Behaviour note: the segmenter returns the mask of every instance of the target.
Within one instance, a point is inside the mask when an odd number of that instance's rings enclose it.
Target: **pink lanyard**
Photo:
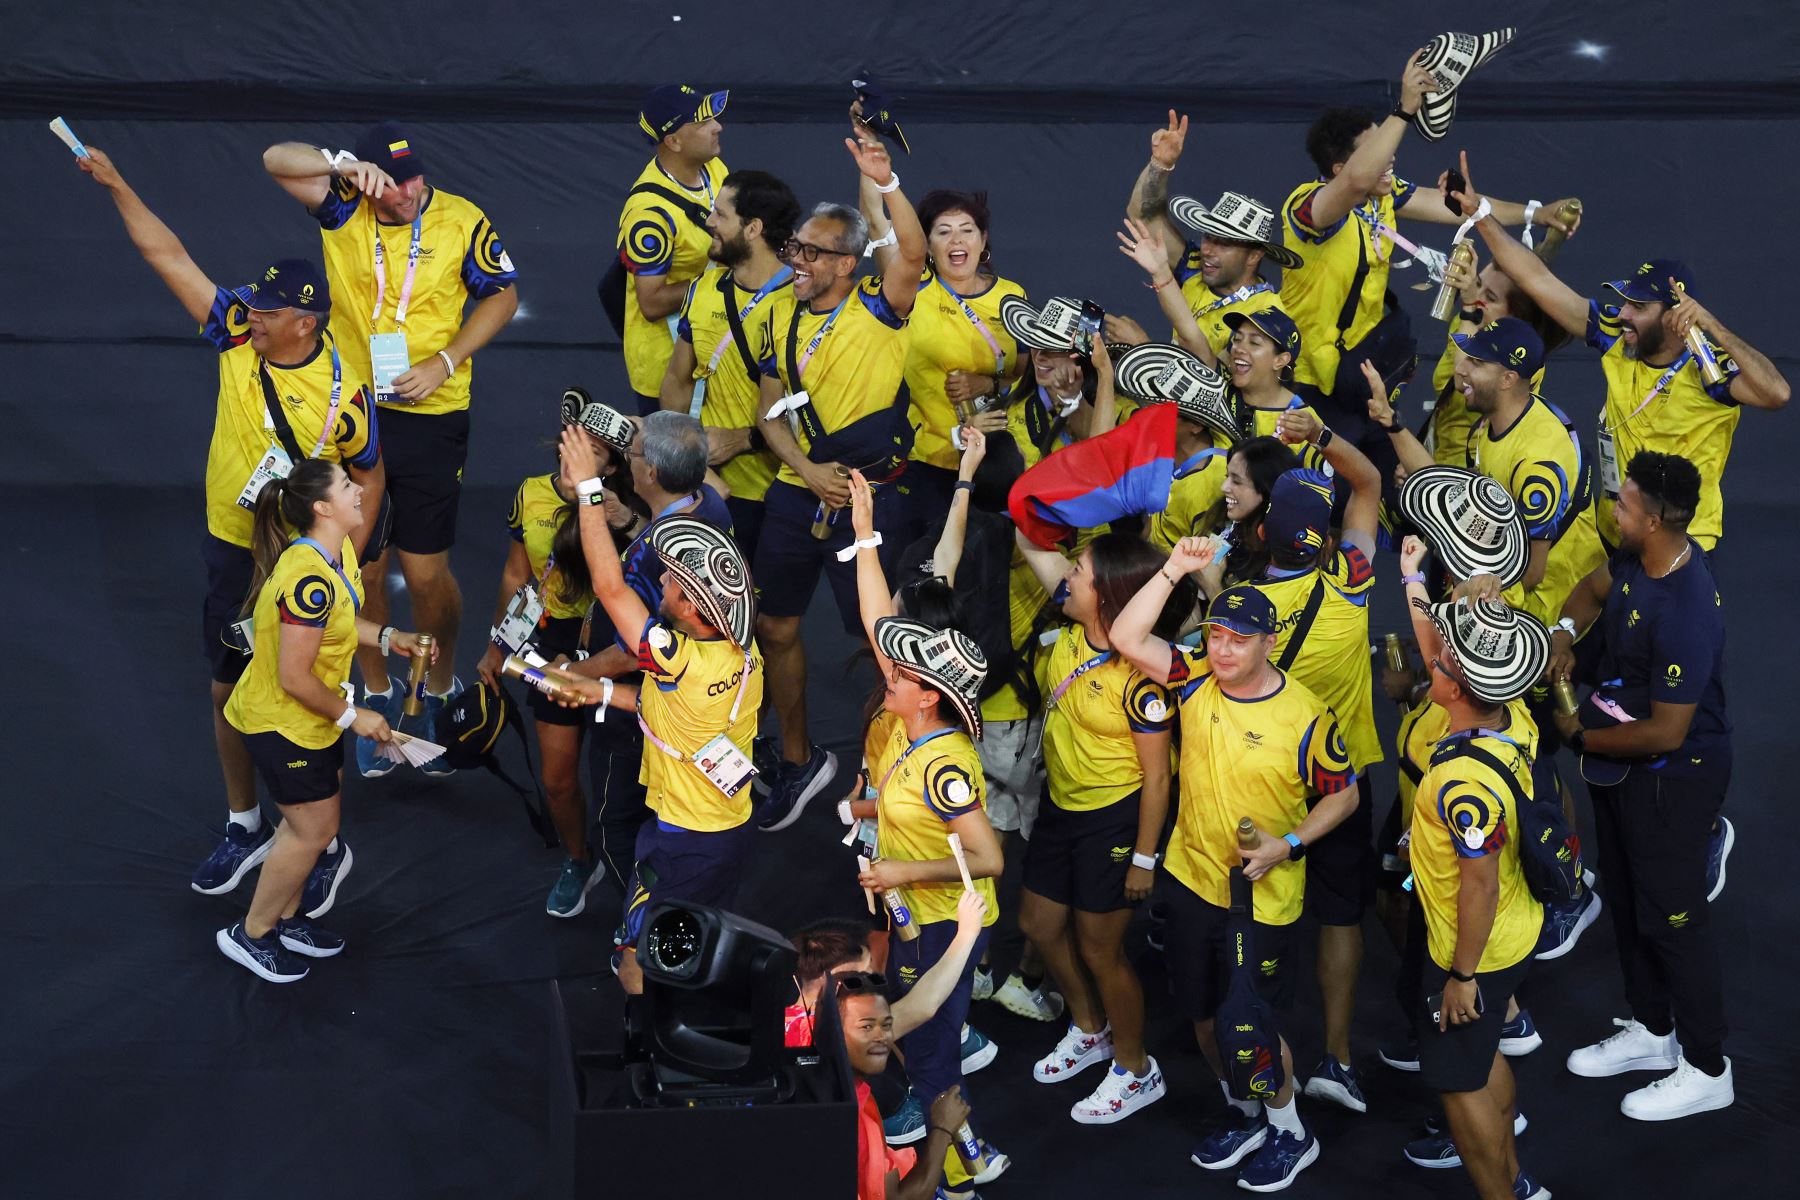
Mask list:
[[[935,281],[953,300],[968,320],[987,343],[995,358],[995,375],[1005,375],[1005,354],[997,340],[981,318],[964,299],[945,284],[940,276],[934,276]]]
[[[412,296],[421,249],[423,210],[413,220],[407,263],[407,268],[396,310],[395,319],[397,325],[404,325]],[[374,269],[377,291],[371,322],[371,331],[378,324],[385,299],[387,280],[385,264],[385,252],[380,231],[380,225],[378,220],[374,232]]]
[[[675,749],[653,732],[644,717],[642,709],[642,688],[639,690],[636,713],[638,724],[646,739],[669,756],[679,761],[688,762],[694,761],[694,754],[685,754]],[[738,717],[744,692],[750,677],[753,662],[747,650],[744,654],[744,667],[734,698],[728,723],[735,723]]]

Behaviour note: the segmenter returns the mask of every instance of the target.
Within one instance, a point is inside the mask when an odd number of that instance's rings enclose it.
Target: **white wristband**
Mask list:
[[[1143,870],[1152,871],[1156,869],[1159,860],[1155,856],[1134,852],[1131,860],[1133,866]]]
[[[855,558],[859,549],[879,547],[883,541],[881,531],[876,531],[867,538],[858,539],[836,552],[837,559],[841,562],[849,562]]]
[[[345,709],[335,723],[340,730],[348,730],[356,718],[357,710],[354,705],[347,705]]]
[[[378,649],[384,656],[390,652],[391,640],[396,630],[392,625],[384,625],[380,631],[378,638]]]
[[[358,161],[352,153],[341,149],[335,153],[322,147],[318,150],[326,161],[331,173],[335,175],[344,164]]]
[[[577,482],[577,496],[586,497],[604,491],[604,480],[600,477],[596,476]]]
[[[872,257],[877,249],[884,247],[897,244],[897,236],[891,226],[887,233],[881,237],[869,241],[865,247],[864,257]]]
[[[602,699],[596,708],[595,723],[603,723],[613,694],[615,685],[613,678],[603,676],[600,680],[602,691]]]
[[[456,364],[447,351],[442,349],[436,353],[442,359],[447,371],[447,376],[454,376]]]
[[[890,179],[887,184],[876,184],[875,187],[877,191],[883,194],[888,194],[898,189],[900,185],[900,178],[896,172],[892,172]]]
[[[852,813],[849,799],[839,801],[837,810],[840,821],[847,826],[853,825],[857,820]]]

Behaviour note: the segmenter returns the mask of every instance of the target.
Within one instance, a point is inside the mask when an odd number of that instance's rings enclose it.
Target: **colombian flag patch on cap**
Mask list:
[[[404,139],[389,143],[388,149],[393,158],[405,157],[411,154],[408,142]]]

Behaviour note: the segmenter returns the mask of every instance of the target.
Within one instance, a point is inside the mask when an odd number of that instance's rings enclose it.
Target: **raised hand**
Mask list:
[[[1183,151],[1189,120],[1184,114],[1178,117],[1175,109],[1170,109],[1167,128],[1154,131],[1151,139],[1151,161],[1166,171],[1172,171],[1177,164]]]

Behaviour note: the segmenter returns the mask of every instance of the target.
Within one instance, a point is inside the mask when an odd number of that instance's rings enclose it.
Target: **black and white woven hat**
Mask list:
[[[569,386],[563,393],[559,409],[562,425],[578,425],[623,455],[629,453],[636,431],[636,426],[624,413],[602,402],[594,400],[583,388]]]
[[[1445,32],[1431,39],[1422,50],[1416,61],[1432,73],[1437,82],[1437,90],[1426,95],[1420,108],[1413,118],[1415,129],[1428,141],[1441,140],[1447,133],[1456,111],[1455,93],[1470,73],[1511,41],[1515,31],[1512,26],[1482,34]]]
[[[1436,464],[1411,473],[1401,487],[1398,500],[1401,512],[1420,532],[1450,574],[1462,581],[1481,573],[1496,575],[1507,588],[1524,579],[1529,553],[1526,526],[1513,498],[1492,478],[1469,469]]]
[[[748,650],[753,633],[755,616],[754,587],[740,549],[728,534],[707,522],[688,516],[672,516],[653,523],[649,533],[650,545],[709,624],[727,636],[739,649]]]
[[[1120,391],[1140,401],[1174,403],[1182,415],[1217,433],[1231,444],[1246,436],[1242,408],[1221,374],[1191,353],[1172,344],[1145,343],[1130,348],[1115,361],[1116,383]]]
[[[1082,309],[1080,301],[1064,297],[1054,297],[1046,301],[1041,311],[1019,297],[1009,296],[1002,299],[1000,309],[1001,322],[1009,334],[1023,346],[1037,350],[1072,352],[1082,348],[1080,324]]]
[[[1168,198],[1168,211],[1180,224],[1197,233],[1222,239],[1257,244],[1263,249],[1266,257],[1285,269],[1297,269],[1304,263],[1298,254],[1281,244],[1274,212],[1257,200],[1235,192],[1224,192],[1217,203],[1209,209],[1191,197],[1176,195]]]
[[[877,620],[874,632],[878,652],[949,700],[973,739],[982,737],[979,691],[988,671],[988,662],[978,643],[957,630],[941,630],[919,621],[901,617],[887,617]]]
[[[1535,617],[1496,600],[1466,598],[1452,602],[1433,604],[1414,601],[1424,609],[1455,656],[1468,692],[1491,704],[1504,704],[1525,695],[1542,677],[1549,662],[1550,640],[1546,627]]]

